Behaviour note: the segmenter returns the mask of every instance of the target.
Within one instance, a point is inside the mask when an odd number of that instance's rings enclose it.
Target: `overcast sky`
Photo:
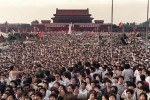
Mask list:
[[[111,19],[110,14],[111,16],[111,1],[113,0],[0,0],[0,23],[5,23],[3,22],[8,21],[8,23],[29,23],[34,20],[48,20],[52,18],[54,13],[56,13],[56,8],[63,9],[84,9],[89,8],[89,10],[92,15],[93,18],[94,16],[94,19],[99,20],[97,19],[103,20],[107,23],[110,23]],[[135,22],[139,23],[145,21],[147,17],[146,13],[147,7],[147,1],[149,0],[114,0],[114,23],[124,22]]]

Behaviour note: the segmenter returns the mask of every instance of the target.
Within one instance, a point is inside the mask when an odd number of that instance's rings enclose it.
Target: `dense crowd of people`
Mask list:
[[[145,52],[145,42],[139,39],[135,39],[132,35],[128,35],[128,39],[129,43],[126,45],[119,44],[118,42],[112,44],[112,48],[111,48],[109,35],[103,35],[99,41],[99,45],[95,44],[98,41],[96,37],[87,37],[83,34],[79,35],[70,35],[59,33],[50,33],[43,36],[43,38],[37,41],[27,42],[14,41],[9,44],[9,48],[0,52],[0,74],[1,78],[0,83],[0,99],[3,100],[150,100],[150,56],[149,51]],[[101,45],[102,41],[105,41],[104,44]]]

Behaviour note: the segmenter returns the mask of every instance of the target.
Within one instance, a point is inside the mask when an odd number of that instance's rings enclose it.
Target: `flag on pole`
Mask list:
[[[43,36],[43,32],[40,32],[39,35],[40,38],[44,37]]]

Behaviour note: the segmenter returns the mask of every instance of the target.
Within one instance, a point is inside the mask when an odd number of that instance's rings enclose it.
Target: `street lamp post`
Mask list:
[[[111,59],[113,55],[112,54],[112,44],[113,40],[112,42],[113,30],[113,0],[112,0],[111,13],[111,28],[110,39],[111,39],[110,43],[111,55]]]
[[[147,21],[146,34],[146,53],[147,55],[148,43],[148,35],[149,23],[149,0],[148,0],[147,9]]]

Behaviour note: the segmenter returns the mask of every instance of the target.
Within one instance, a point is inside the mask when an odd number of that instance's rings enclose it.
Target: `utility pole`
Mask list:
[[[146,34],[146,46],[145,51],[146,49],[146,53],[147,55],[148,43],[148,35],[149,23],[149,0],[148,0],[147,9],[147,21]]]
[[[111,41],[110,42],[111,54],[111,59],[113,55],[112,52],[112,44],[113,40],[112,42],[113,30],[113,0],[112,0],[111,13],[111,31],[110,35]]]

